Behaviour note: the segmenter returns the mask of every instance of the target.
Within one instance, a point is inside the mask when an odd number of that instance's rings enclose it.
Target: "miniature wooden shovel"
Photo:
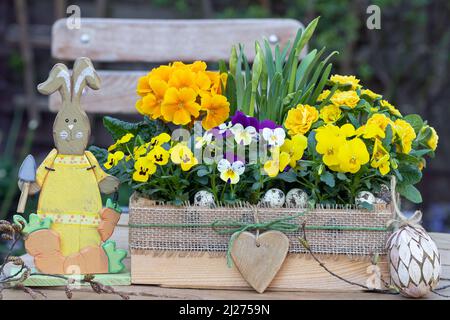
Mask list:
[[[17,210],[18,213],[24,213],[28,195],[30,186],[31,183],[35,182],[36,178],[36,163],[34,158],[32,155],[28,155],[24,160],[19,170],[18,175],[19,180],[24,182],[22,188],[21,194],[18,205]]]

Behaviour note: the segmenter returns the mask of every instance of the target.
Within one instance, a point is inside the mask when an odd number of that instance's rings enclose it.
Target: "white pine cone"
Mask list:
[[[423,228],[409,225],[402,226],[390,236],[387,242],[387,247],[391,278],[393,282],[399,289],[401,294],[408,297],[420,298],[424,296],[438,285],[441,269],[439,252],[435,243]]]

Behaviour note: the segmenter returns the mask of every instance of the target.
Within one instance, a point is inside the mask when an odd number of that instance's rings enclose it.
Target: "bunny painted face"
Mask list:
[[[74,66],[72,75],[65,65],[59,63],[54,66],[50,72],[48,79],[44,82],[38,85],[38,90],[43,94],[49,95],[56,91],[60,92],[62,99],[62,106],[55,119],[53,127],[53,136],[58,153],[63,154],[80,155],[84,153],[88,143],[90,135],[90,127],[89,120],[85,112],[81,109],[80,100],[84,88],[89,87],[96,90],[100,88],[100,80],[91,62],[88,58],[81,57],[76,60]]]
[[[61,154],[82,154],[87,146],[90,134],[90,126],[88,118],[84,111],[81,110],[75,106],[71,108],[65,108],[59,112],[55,120],[53,130],[53,134],[56,147]]]

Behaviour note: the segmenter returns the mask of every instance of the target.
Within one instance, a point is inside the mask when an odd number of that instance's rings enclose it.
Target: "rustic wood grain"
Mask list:
[[[252,287],[259,293],[264,292],[281,267],[286,257],[289,247],[289,240],[286,235],[278,231],[266,231],[257,238],[253,233],[247,232],[241,233],[234,241],[231,251],[231,256],[237,269],[238,269],[242,276],[248,283]]]
[[[81,99],[83,110],[89,113],[103,113],[111,114],[124,113],[128,114],[137,112],[135,108],[135,104],[139,97],[136,93],[136,86],[139,77],[145,75],[147,71],[97,71],[102,83],[101,84],[101,90],[95,91],[90,90],[83,92]],[[54,94],[49,97],[49,109],[52,111],[59,111],[62,105],[62,101],[60,96]]]
[[[221,59],[228,59],[232,45],[241,43],[245,46],[247,55],[251,62],[254,57],[254,41],[275,36],[282,47],[286,44],[289,39],[293,39],[298,29],[303,26],[300,22],[290,19],[245,19],[183,20],[154,20],[83,18],[81,29],[67,29],[65,18],[55,22],[52,29],[52,54],[56,59],[73,60],[80,56],[86,56],[96,61],[118,61],[165,62],[178,60],[187,61],[201,60],[210,61],[217,61]]]

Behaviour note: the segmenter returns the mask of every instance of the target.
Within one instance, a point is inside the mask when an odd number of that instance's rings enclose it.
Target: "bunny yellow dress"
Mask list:
[[[60,234],[61,252],[65,257],[75,253],[89,246],[99,246],[102,242],[97,228],[100,222],[100,212],[102,208],[102,203],[98,183],[108,175],[101,168],[93,154],[88,151],[81,155],[68,155],[58,154],[54,148],[39,167],[37,171],[37,183],[42,187],[37,209],[38,216],[42,218],[50,217],[53,222],[50,228]]]

